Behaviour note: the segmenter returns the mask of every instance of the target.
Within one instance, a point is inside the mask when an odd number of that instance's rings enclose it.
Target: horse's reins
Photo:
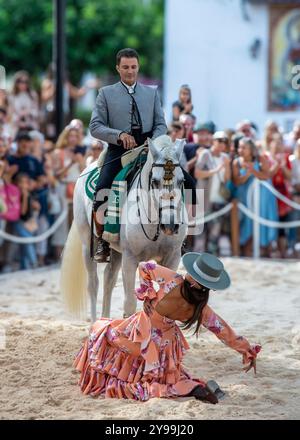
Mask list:
[[[134,149],[134,148],[127,151],[128,152],[123,153],[115,158],[101,165],[102,166],[97,168],[101,168],[119,159],[131,153]],[[146,141],[145,143],[135,148],[148,148],[148,145]],[[91,173],[91,170],[89,170],[89,171],[83,174],[79,174],[81,175],[77,178],[80,178]]]

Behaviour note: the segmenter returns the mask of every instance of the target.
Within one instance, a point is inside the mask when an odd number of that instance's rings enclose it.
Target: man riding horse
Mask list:
[[[102,205],[107,201],[107,192],[104,198],[104,192],[111,188],[114,178],[122,168],[121,155],[127,151],[143,144],[149,138],[154,139],[168,132],[157,89],[137,83],[139,68],[139,55],[134,49],[127,48],[119,51],[116,57],[116,68],[120,76],[120,81],[115,84],[100,88],[90,122],[90,131],[92,136],[108,142],[108,148],[96,187],[93,205],[93,215],[98,239],[94,260],[99,263],[109,261],[110,252],[109,243],[102,239],[104,228],[104,219],[105,213]],[[193,180],[189,174],[183,170],[185,177],[185,188],[195,189]]]

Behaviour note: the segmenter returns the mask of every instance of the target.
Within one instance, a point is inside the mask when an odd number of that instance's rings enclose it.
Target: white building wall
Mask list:
[[[165,39],[164,100],[167,120],[171,120],[171,105],[177,98],[180,85],[187,83],[192,88],[194,111],[198,121],[213,120],[217,125],[218,129],[227,128],[234,128],[237,122],[242,119],[249,119],[257,123],[262,131],[266,119],[274,119],[286,129],[300,115],[295,112],[267,112],[269,21],[268,7],[264,5],[246,5],[250,21],[246,21],[243,17],[240,0],[165,0]],[[249,49],[255,38],[261,39],[262,44],[259,57],[255,59],[251,57]]]

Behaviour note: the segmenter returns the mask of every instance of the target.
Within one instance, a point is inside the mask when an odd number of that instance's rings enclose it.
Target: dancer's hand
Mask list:
[[[245,373],[249,372],[252,368],[254,369],[254,373],[256,376],[256,359],[252,359],[249,364],[250,365],[248,365],[242,369],[246,372]]]

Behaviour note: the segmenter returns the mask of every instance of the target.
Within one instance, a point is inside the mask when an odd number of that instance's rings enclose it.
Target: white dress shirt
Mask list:
[[[127,88],[129,94],[131,94],[135,93],[136,82],[132,85],[130,86],[126,84],[122,81],[121,81],[123,85]]]

